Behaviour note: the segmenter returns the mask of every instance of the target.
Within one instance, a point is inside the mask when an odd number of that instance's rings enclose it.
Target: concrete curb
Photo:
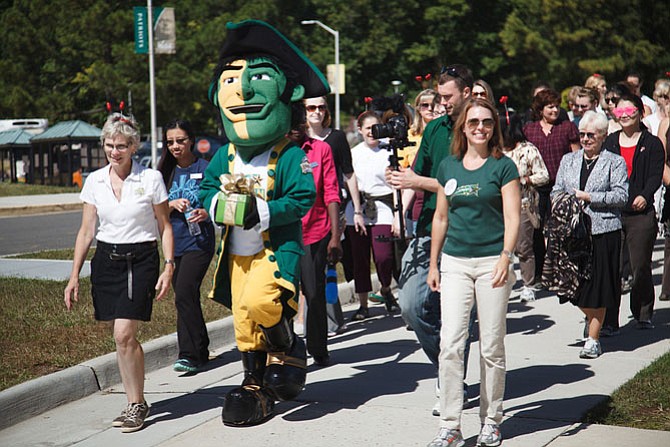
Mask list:
[[[109,353],[55,373],[28,381],[0,392],[0,406],[3,410],[0,414],[0,430],[4,429],[25,420],[39,415],[49,410],[109,388],[121,382],[115,353]],[[147,373],[166,367],[173,363],[178,354],[177,337],[175,332],[147,342],[142,345],[145,355],[145,369]],[[210,340],[210,350],[213,351],[235,342],[233,318],[228,317],[208,323],[207,327]],[[349,304],[355,300],[354,286],[352,282],[338,284],[338,294],[343,305]],[[375,273],[372,279],[374,291],[380,286]]]

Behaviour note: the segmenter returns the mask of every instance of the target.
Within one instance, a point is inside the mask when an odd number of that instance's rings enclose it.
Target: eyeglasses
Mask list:
[[[111,151],[115,149],[120,152],[124,152],[128,150],[129,148],[128,144],[123,144],[115,145],[111,143],[105,143],[104,146],[107,150]]]
[[[175,144],[180,145],[180,146],[185,144],[190,139],[187,137],[182,137],[184,138],[179,138],[172,140],[168,139],[166,142],[167,146],[171,146]]]
[[[629,117],[633,117],[638,111],[639,110],[635,107],[629,106],[630,107],[614,108],[612,111],[615,117],[620,118],[625,115]]]
[[[596,138],[597,134],[590,132],[579,132],[579,137],[580,139],[584,139],[585,138],[589,140],[593,140]]]
[[[612,97],[607,97],[605,98],[605,102],[610,103],[616,104],[619,101],[620,97],[614,96],[610,96]]]
[[[468,128],[472,131],[476,130],[481,124],[484,128],[489,130],[493,128],[495,123],[494,119],[488,118],[482,120],[475,118],[467,120],[466,124]]]
[[[441,69],[440,74],[446,74],[452,77],[461,79],[465,84],[467,86],[471,86],[471,85],[463,76],[459,74],[458,70],[454,67],[447,67],[443,66]]]
[[[308,105],[305,107],[308,112],[313,112],[318,111],[323,112],[328,108],[324,105]]]
[[[479,92],[474,92],[473,90],[472,95],[473,97],[486,98],[487,98],[487,94],[485,91]]]
[[[661,94],[663,95],[656,95],[656,98],[661,99],[661,98],[664,99],[670,99],[670,96],[666,94]]]

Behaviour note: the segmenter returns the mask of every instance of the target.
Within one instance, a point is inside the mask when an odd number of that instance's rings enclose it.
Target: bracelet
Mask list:
[[[175,262],[174,259],[165,259],[164,264],[165,265],[171,265],[175,266]]]
[[[354,211],[354,215],[363,215],[363,212],[361,211]]]
[[[501,251],[501,255],[503,255],[507,256],[507,257],[512,263],[514,260],[514,256],[512,252],[508,250],[505,249]]]

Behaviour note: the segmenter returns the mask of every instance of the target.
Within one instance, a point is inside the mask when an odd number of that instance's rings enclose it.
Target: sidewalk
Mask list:
[[[81,209],[83,205],[79,197],[79,193],[65,193],[61,194],[49,194],[21,196],[12,196],[0,197],[0,217],[12,216],[74,210]]]
[[[297,401],[278,403],[274,418],[254,428],[229,428],[219,420],[223,395],[242,380],[241,366],[229,318],[208,324],[213,359],[206,370],[196,375],[174,373],[170,367],[176,356],[176,334],[171,334],[144,345],[147,360],[146,395],[152,409],[145,428],[135,434],[123,434],[109,425],[125,404],[113,353],[60,372],[0,392],[0,431],[0,445],[25,446],[45,445],[108,446],[128,445],[169,447],[182,445],[247,447],[260,446],[425,446],[436,433],[440,419],[430,415],[435,399],[435,368],[428,362],[411,331],[407,331],[400,316],[386,317],[382,306],[372,306],[373,319],[351,324],[348,331],[330,339],[332,366],[324,368],[309,367],[306,388]],[[515,292],[509,303],[507,349],[507,384],[505,400],[505,418],[501,428],[505,439],[502,446],[538,447],[670,445],[670,433],[578,423],[583,413],[605,398],[652,361],[670,350],[670,302],[657,302],[653,331],[636,331],[629,317],[627,294],[622,297],[622,335],[602,340],[604,353],[598,360],[579,359],[582,314],[570,304],[559,305],[555,296],[546,294],[533,303],[522,304]],[[473,342],[467,381],[476,398],[463,417],[463,430],[468,446],[474,446],[479,427],[478,405],[479,379],[478,345]],[[657,244],[654,255],[655,282],[660,284],[662,245]],[[351,285],[340,285],[340,297],[346,302],[351,294]],[[347,318],[357,309],[355,304],[344,305]],[[38,415],[39,408],[56,407]]]

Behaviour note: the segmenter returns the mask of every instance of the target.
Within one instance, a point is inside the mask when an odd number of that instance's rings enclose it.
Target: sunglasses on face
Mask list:
[[[326,110],[326,106],[324,105],[308,105],[307,104],[306,109],[308,112],[314,112],[318,110],[318,111],[323,112]]]
[[[487,98],[487,93],[484,91],[479,92],[479,91],[477,92],[472,92],[472,96],[475,97],[483,98]]]
[[[625,115],[629,117],[633,117],[637,112],[639,110],[635,107],[630,107],[614,108],[612,111],[615,117],[620,118]]]
[[[593,140],[596,138],[597,134],[590,132],[579,132],[579,135],[580,139],[584,139]]]
[[[184,145],[189,139],[188,137],[181,137],[183,138],[171,139],[166,140],[166,142],[167,146],[171,146],[176,144],[182,146],[180,145]]]
[[[430,109],[432,105],[431,103],[420,103],[419,107],[423,110]]]
[[[620,97],[614,96],[610,96],[612,97],[606,97],[605,100],[607,103],[611,103],[615,104],[619,101]]]
[[[487,118],[482,120],[475,118],[467,120],[466,124],[468,128],[472,131],[476,130],[481,124],[484,128],[489,130],[493,128],[495,123],[493,118]]]
[[[577,108],[581,110],[585,110],[591,107],[589,105],[585,105],[575,104],[575,108]]]

